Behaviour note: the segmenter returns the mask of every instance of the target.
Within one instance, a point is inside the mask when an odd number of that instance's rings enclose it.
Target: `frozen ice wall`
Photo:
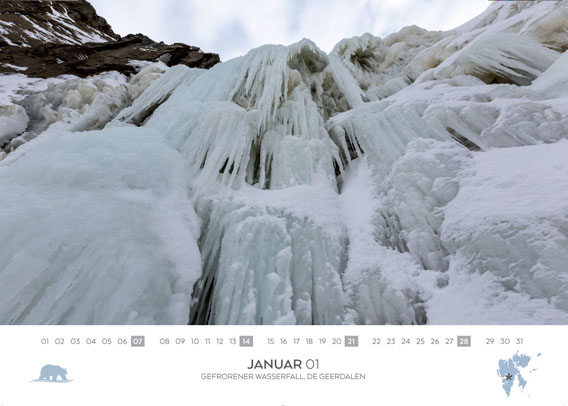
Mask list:
[[[0,226],[3,241],[0,247],[0,320],[4,323],[33,324],[178,324],[186,322],[191,294],[187,288],[199,278],[201,266],[196,239],[199,232],[199,224],[188,197],[184,163],[179,153],[163,142],[161,135],[147,129],[117,129],[82,133],[64,133],[24,145],[17,151],[20,155],[11,159],[10,155],[0,167],[0,188],[2,192],[2,212]]]
[[[0,226],[0,323],[370,324],[481,323],[568,323],[568,183],[568,106],[567,72],[568,1],[556,2],[498,3],[462,27],[446,32],[431,32],[412,26],[382,39],[369,34],[341,41],[328,56],[308,39],[289,46],[267,45],[205,71],[180,66],[167,69],[156,64],[125,82],[65,81],[0,113],[7,133],[36,131],[28,142],[8,154],[0,164],[0,190],[3,196]],[[52,99],[50,110],[40,109],[35,97]]]

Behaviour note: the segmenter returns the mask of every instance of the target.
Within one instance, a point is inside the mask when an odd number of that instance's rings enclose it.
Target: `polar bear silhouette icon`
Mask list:
[[[39,381],[47,380],[45,381],[57,382],[59,375],[63,381],[67,381],[67,370],[58,366],[50,365],[46,365],[41,369],[41,373]]]

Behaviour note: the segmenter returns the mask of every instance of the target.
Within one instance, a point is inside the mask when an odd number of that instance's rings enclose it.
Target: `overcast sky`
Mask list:
[[[322,50],[329,52],[339,40],[368,32],[383,37],[405,26],[414,24],[432,30],[445,30],[457,27],[474,17],[488,7],[489,1],[483,0],[263,0],[89,0],[100,15],[106,18],[116,32],[122,35],[141,32],[155,40],[168,43],[181,42],[197,46],[206,51],[218,53],[223,61],[244,54],[250,49],[266,43],[289,44],[304,38],[312,39]]]

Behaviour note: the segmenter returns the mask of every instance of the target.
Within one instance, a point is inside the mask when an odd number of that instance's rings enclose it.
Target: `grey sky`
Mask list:
[[[199,47],[206,51],[219,53],[223,61],[244,54],[250,49],[266,43],[290,44],[305,37],[313,40],[322,50],[329,52],[339,40],[368,32],[380,36],[385,36],[405,26],[413,24],[432,30],[444,30],[454,28],[466,22],[487,8],[489,2],[482,0],[466,1],[452,0],[239,0],[90,0],[98,13],[107,19],[117,33],[122,35],[141,32],[155,40],[169,43],[182,42]]]

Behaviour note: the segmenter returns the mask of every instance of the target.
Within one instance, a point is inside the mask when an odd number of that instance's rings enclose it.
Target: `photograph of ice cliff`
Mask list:
[[[264,45],[225,61],[192,45],[159,43],[141,34],[119,36],[87,1],[0,1],[0,324],[568,324],[568,1],[488,2],[486,11],[455,29],[433,32],[412,25],[382,38],[366,33],[339,41],[328,54],[307,38],[290,45]]]

